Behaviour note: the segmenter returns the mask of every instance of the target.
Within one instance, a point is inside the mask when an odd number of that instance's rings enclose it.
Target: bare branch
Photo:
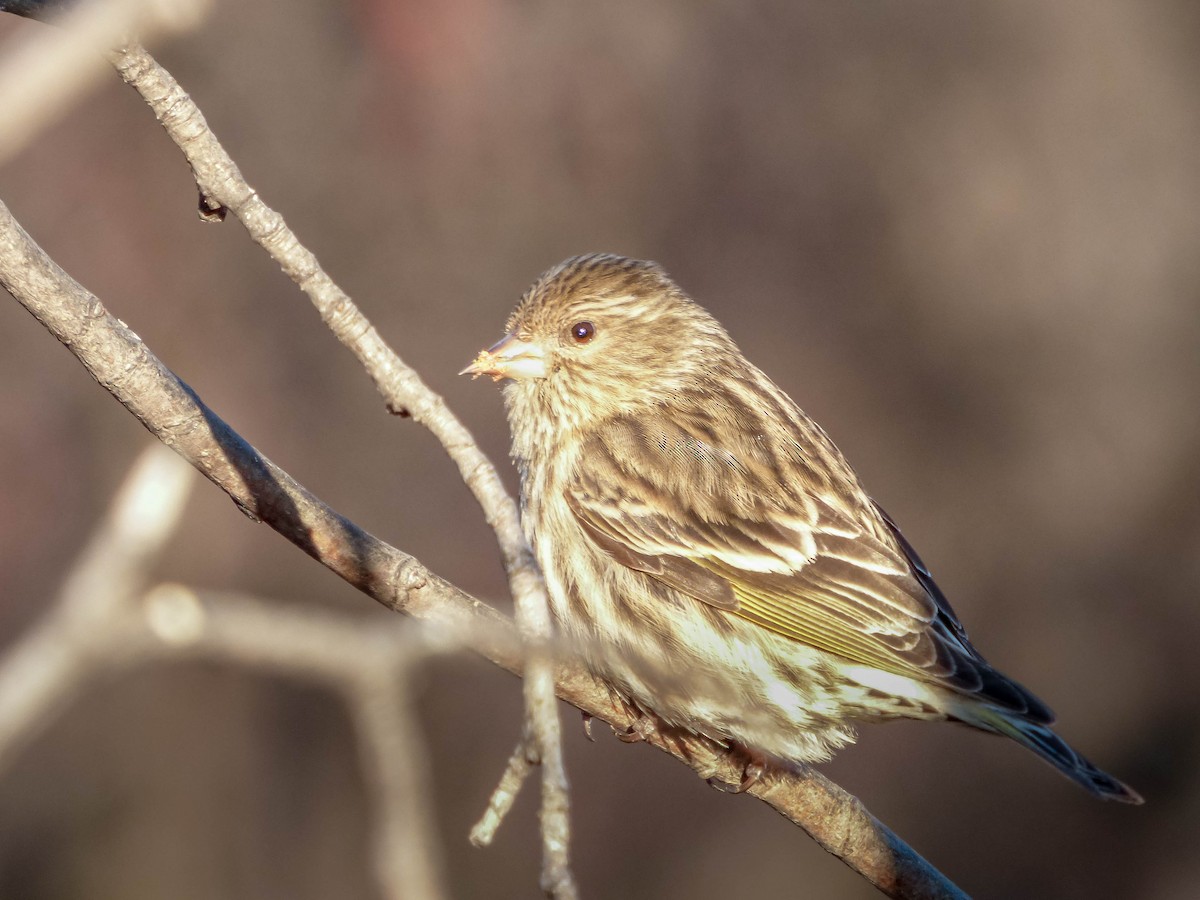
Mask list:
[[[137,335],[104,308],[101,303],[53,262],[16,223],[6,206],[0,203],[0,283],[80,360],[96,380],[120,401],[152,434],[191,463],[232,498],[245,514],[268,525],[340,576],[389,608],[453,627],[483,619],[494,624],[507,622],[500,614],[427,571],[415,558],[383,543],[332,510],[257,451],[202,402],[196,394],[148,350]],[[518,656],[500,641],[484,652],[513,672],[519,668]]]
[[[229,209],[252,237],[308,296],[328,327],[365,367],[391,411],[411,417],[434,433],[458,468],[496,534],[516,608],[517,623],[532,648],[549,641],[551,625],[544,585],[522,534],[517,509],[495,469],[464,426],[435,392],[388,347],[368,320],[322,268],[314,254],[301,244],[279,213],[267,206],[247,182],[206,122],[198,107],[168,72],[141,46],[129,46],[111,55],[118,73],[140,94],[187,159],[201,193],[203,207]],[[556,897],[568,900],[578,895],[569,868],[569,803],[551,661],[534,653],[527,662],[524,689],[528,725],[542,768],[543,888]]]
[[[178,585],[160,585],[146,597],[146,620],[168,649],[185,654],[226,661],[253,668],[273,670],[304,679],[319,679],[345,696],[358,734],[358,746],[377,820],[373,835],[373,858],[377,879],[388,900],[436,900],[445,896],[441,856],[433,825],[436,818],[426,787],[432,781],[408,690],[412,668],[431,656],[460,648],[457,639],[405,621],[388,628],[313,609],[287,610],[241,594],[191,590]],[[164,622],[176,623],[175,627],[162,628]]]
[[[97,84],[106,67],[103,54],[137,34],[145,42],[161,33],[174,34],[196,27],[211,5],[210,0],[88,0],[60,10],[56,4],[43,4],[61,28],[32,29],[17,39],[0,64],[0,95],[6,99],[0,106],[0,165],[17,152],[40,130],[55,119],[87,90]]]
[[[508,623],[502,615],[429,572],[413,558],[381,542],[331,510],[238,436],[91,295],[50,260],[0,204],[0,282],[81,360],[94,377],[153,432],[231,496],[244,509],[267,524],[363,592],[391,608],[447,627],[466,638],[471,649],[518,675],[523,667],[514,641],[499,638]],[[861,806],[853,797],[812,770],[770,771],[749,791],[812,834],[819,842],[887,895],[896,898],[964,898],[964,894]],[[622,732],[634,723],[630,712],[614,700],[609,688],[575,663],[559,666],[556,682],[559,697]],[[684,761],[700,774],[736,784],[742,773],[718,746],[704,739],[652,734],[648,742]]]
[[[194,479],[191,466],[157,442],[137,462],[44,620],[0,660],[0,769],[74,696],[98,678],[154,657],[202,656],[325,682],[345,696],[357,727],[359,748],[378,817],[372,856],[378,881],[389,899],[439,900],[444,895],[439,848],[432,832],[433,812],[425,787],[430,781],[423,747],[406,689],[411,666],[434,653],[456,649],[456,642],[424,633],[409,623],[384,629],[324,612],[273,607],[242,595],[200,595],[178,585],[161,585],[142,597],[147,571],[177,524]]]
[[[377,822],[374,835],[377,878],[392,900],[432,900],[442,896],[440,852],[430,826],[435,817],[426,788],[432,781],[420,734],[415,733],[416,718],[408,692],[409,678],[397,676],[393,666],[380,668],[359,679],[349,699],[360,738],[359,745],[363,766],[376,790]]]
[[[145,453],[129,475],[110,510],[68,576],[50,613],[0,660],[0,768],[29,740],[33,738],[91,673],[95,659],[102,656],[125,664],[137,660],[142,645],[120,629],[101,627],[125,599],[143,590],[146,567],[157,555],[176,525],[194,478],[188,466],[175,455],[154,444],[153,452]]]
[[[470,840],[475,846],[484,847],[491,844],[499,827],[511,809],[524,782],[532,770],[534,764],[529,758],[530,747],[527,741],[523,739],[517,745],[507,763],[504,771],[483,815],[470,832]]]

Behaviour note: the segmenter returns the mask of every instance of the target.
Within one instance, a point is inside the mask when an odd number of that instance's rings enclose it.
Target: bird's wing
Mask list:
[[[1050,711],[1023,688],[996,672],[980,657],[922,563],[885,514],[868,501],[859,508],[807,491],[795,484],[764,483],[763,468],[747,457],[749,446],[718,450],[679,431],[676,426],[626,423],[588,440],[566,500],[585,533],[615,560],[710,605],[787,637],[858,663],[974,695],[1039,720],[1050,719]]]

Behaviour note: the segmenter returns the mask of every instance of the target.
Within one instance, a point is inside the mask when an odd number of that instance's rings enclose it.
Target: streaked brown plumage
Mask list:
[[[597,253],[570,259],[543,274],[528,290],[508,322],[508,336],[465,370],[501,378],[521,481],[523,525],[547,580],[552,611],[560,629],[625,699],[667,723],[784,760],[819,761],[853,739],[853,722],[894,718],[951,719],[1018,740],[1100,797],[1140,803],[1134,792],[1081,757],[1051,731],[1052,712],[1026,689],[992,668],[977,652],[924,565],[885,513],[871,500],[832,441],[765,375],[746,360],[722,327],[652,263]]]

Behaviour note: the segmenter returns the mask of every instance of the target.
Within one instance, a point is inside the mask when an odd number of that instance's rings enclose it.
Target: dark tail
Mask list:
[[[1015,717],[994,707],[973,705],[970,709],[961,710],[956,717],[973,726],[1009,737],[1036,753],[1064,774],[1102,799],[1134,804],[1143,804],[1143,797],[1119,780],[1098,768],[1072,748],[1046,726]]]

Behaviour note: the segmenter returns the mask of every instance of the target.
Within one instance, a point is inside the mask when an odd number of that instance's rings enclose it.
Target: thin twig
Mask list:
[[[501,823],[511,809],[522,785],[532,770],[533,764],[529,758],[529,746],[527,741],[522,739],[515,748],[481,818],[472,828],[469,836],[472,844],[479,847],[490,846]]]
[[[432,574],[413,558],[381,542],[336,513],[258,453],[202,403],[129,329],[108,313],[100,302],[50,260],[0,204],[0,283],[79,358],[92,375],[154,433],[233,498],[242,508],[270,526],[357,588],[392,609],[447,626],[455,634],[464,635],[472,649],[509,671],[520,674],[523,665],[511,642],[496,638],[508,621],[496,611]],[[873,817],[851,796],[816,772],[806,771],[770,771],[749,791],[815,836],[823,846],[892,898],[962,898],[966,895]],[[634,723],[631,713],[613,700],[610,689],[575,663],[558,667],[557,695],[586,713],[624,732]],[[743,774],[712,743],[696,737],[683,741],[652,734],[647,742],[676,756],[702,775],[737,784]]]
[[[104,54],[136,34],[145,42],[160,34],[176,34],[196,27],[211,6],[211,0],[85,0],[73,4],[49,3],[16,5],[10,11],[53,21],[62,27],[30,29],[15,40],[15,47],[7,48],[0,66],[0,141],[0,164],[15,154],[40,130],[54,120],[88,89],[98,84],[105,69]]]
[[[408,415],[434,433],[458,468],[496,534],[515,604],[517,623],[531,646],[540,646],[550,639],[551,625],[544,585],[522,534],[517,509],[495,469],[464,426],[420,376],[394,353],[344,291],[324,271],[314,254],[303,246],[278,212],[268,206],[248,184],[188,94],[143,47],[132,45],[112,54],[113,63],[122,78],[140,94],[187,159],[207,208],[228,208],[252,237],[308,296],[330,330],[360,360],[392,412]],[[569,804],[551,660],[535,654],[528,661],[524,686],[527,721],[542,767],[543,888],[562,900],[571,900],[578,895],[569,868]]]
[[[318,678],[343,695],[355,723],[360,757],[371,788],[377,824],[372,833],[374,869],[387,900],[438,900],[446,895],[439,844],[434,835],[435,812],[427,791],[431,779],[408,688],[413,667],[431,656],[457,650],[461,645],[456,639],[406,621],[387,628],[319,610],[282,610],[277,606],[237,593],[192,590],[176,585],[162,585],[147,596],[147,616],[151,623],[169,621],[188,623],[174,629],[154,628],[176,653],[219,659],[258,669],[264,668],[307,679]]]
[[[434,900],[445,895],[441,882],[440,848],[431,831],[435,815],[426,790],[432,779],[420,735],[415,732],[416,717],[408,690],[410,679],[391,666],[375,669],[358,680],[348,699],[360,738],[359,745],[362,764],[376,790],[377,823],[373,833],[377,878],[386,889],[389,900]]]
[[[359,748],[377,816],[372,857],[379,884],[388,900],[438,900],[445,896],[438,844],[433,835],[434,812],[427,793],[426,756],[407,694],[410,667],[433,654],[456,649],[456,642],[406,623],[389,629],[316,610],[286,609],[239,595],[198,594],[178,585],[162,585],[143,595],[149,569],[176,528],[195,477],[186,461],[157,442],[139,458],[42,622],[19,639],[0,662],[0,770],[67,702],[96,680],[150,659],[189,656],[224,660],[252,668],[279,671],[303,679],[318,679],[344,694],[356,724]]]
[[[110,659],[112,665],[136,661],[142,645],[122,629],[98,626],[114,619],[114,610],[129,597],[143,590],[146,568],[158,554],[177,523],[194,478],[189,467],[175,455],[156,444],[137,463],[64,584],[50,612],[12,647],[0,662],[0,768],[9,762],[15,753],[45,725],[79,686],[89,680],[96,657]]]

